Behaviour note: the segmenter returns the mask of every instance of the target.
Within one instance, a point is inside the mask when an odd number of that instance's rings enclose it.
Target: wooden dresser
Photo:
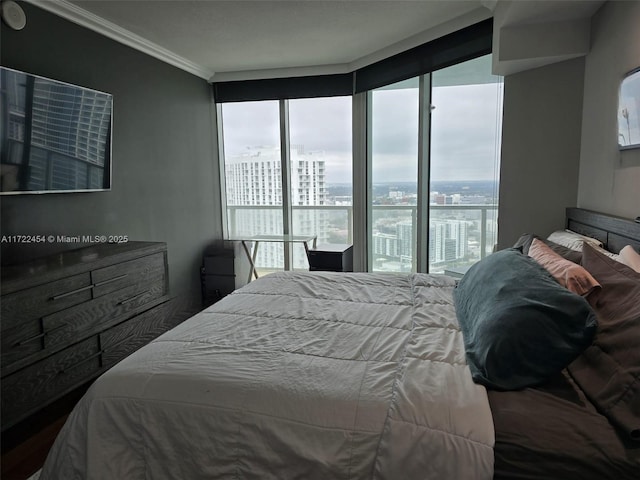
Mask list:
[[[101,244],[69,251],[17,265],[2,268],[1,293],[1,422],[3,431],[60,397],[97,376],[175,324],[166,307],[168,298],[167,252],[165,243],[129,242],[120,244]]]

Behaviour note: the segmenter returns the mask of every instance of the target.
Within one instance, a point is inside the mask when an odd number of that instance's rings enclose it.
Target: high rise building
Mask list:
[[[243,237],[255,235],[272,235],[283,234],[282,199],[282,178],[280,149],[276,147],[249,148],[246,153],[228,157],[225,166],[226,188],[230,237]],[[291,147],[291,175],[290,198],[292,206],[292,233],[296,235],[316,235],[319,243],[326,242],[328,214],[326,210],[309,208],[316,206],[320,207],[326,205],[325,164],[322,152],[305,152],[303,146]],[[284,256],[283,245],[279,243],[266,243],[259,248],[256,263],[259,267],[267,269],[280,269],[284,264]],[[298,253],[294,258],[294,268],[306,268],[306,258]]]
[[[468,245],[468,226],[466,221],[460,220],[447,219],[445,220],[434,220],[430,221],[429,234],[429,261],[431,265],[462,259],[467,255]]]
[[[373,247],[373,251],[375,255],[384,256],[384,257],[393,258],[398,257],[398,236],[393,234],[387,234],[378,232],[373,234],[372,238],[374,243]]]
[[[413,226],[411,221],[405,221],[403,222],[399,222],[396,227],[398,242],[398,250],[397,252],[398,256],[410,259],[412,258],[414,241],[413,240]]]
[[[433,266],[444,266],[448,263],[465,259],[469,254],[469,221],[462,219],[431,219],[429,230],[429,263]],[[402,265],[410,264],[413,256],[413,246],[415,242],[413,231],[413,223],[409,220],[396,223],[396,234],[377,232],[373,232],[373,254],[378,257],[383,257],[387,260],[394,261]]]

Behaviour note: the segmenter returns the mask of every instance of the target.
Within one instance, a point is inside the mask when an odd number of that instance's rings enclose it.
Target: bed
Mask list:
[[[600,340],[592,316],[578,323],[582,352],[568,365],[532,386],[513,389],[485,388],[469,354],[469,327],[460,317],[461,297],[475,275],[471,270],[460,282],[447,276],[416,274],[406,275],[320,272],[271,274],[247,285],[137,351],[100,377],[74,409],[54,444],[43,469],[41,479],[187,479],[210,478],[249,479],[513,479],[632,478],[640,468],[640,442],[598,407],[598,392],[580,388],[581,374],[592,372],[588,350]],[[630,387],[614,413],[633,424],[640,394]],[[640,228],[621,219],[626,245],[640,245]],[[520,246],[506,251],[505,256],[530,264]],[[620,236],[619,223],[613,226],[607,221],[589,225]],[[584,298],[572,299],[582,309]],[[631,413],[619,407],[628,403]]]

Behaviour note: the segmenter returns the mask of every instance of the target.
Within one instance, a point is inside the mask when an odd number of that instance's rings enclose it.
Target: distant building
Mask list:
[[[398,257],[398,236],[393,234],[387,234],[378,232],[373,234],[373,251],[374,255],[380,256],[384,256],[389,258],[393,258]]]
[[[281,167],[279,149],[266,149],[262,148],[253,150],[244,155],[228,158],[225,163],[226,191],[227,205],[239,206],[268,205],[282,205]]]
[[[282,183],[280,149],[276,147],[249,148],[245,154],[227,157],[225,163],[226,190],[230,238],[265,234],[283,233],[282,216]],[[318,235],[318,243],[326,242],[328,211],[294,207],[326,206],[325,163],[322,152],[310,152],[305,154],[301,145],[291,151],[291,203],[293,208],[292,233],[298,235]],[[266,243],[258,249],[257,265],[264,268],[282,269],[284,262],[284,253],[281,243]],[[299,250],[294,257],[294,268],[306,268],[306,260]]]
[[[337,206],[351,206],[352,204],[352,196],[350,195],[343,195],[341,196],[334,196],[333,199],[333,204]]]
[[[396,228],[398,241],[397,254],[399,257],[412,258],[413,254],[413,247],[414,243],[413,238],[413,224],[409,221],[405,221],[397,224]]]
[[[429,230],[429,263],[435,265],[464,259],[468,254],[468,222],[464,220],[447,219],[445,220],[431,220]],[[383,256],[389,259],[400,261],[404,259],[412,259],[414,242],[412,221],[403,221],[396,224],[396,234],[373,232],[373,253],[377,256]]]
[[[436,194],[432,196],[432,203],[433,203],[437,205],[444,205],[446,201],[446,197],[448,197],[444,194]]]
[[[468,244],[467,222],[462,220],[431,220],[429,230],[429,260],[430,264],[435,264],[462,259],[467,256]]]
[[[461,198],[461,202],[459,203],[466,205],[483,205],[489,203],[486,196],[478,195],[472,195],[468,196],[464,194]]]

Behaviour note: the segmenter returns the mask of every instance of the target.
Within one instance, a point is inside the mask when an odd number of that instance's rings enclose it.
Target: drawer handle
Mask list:
[[[16,342],[13,346],[16,347],[24,345],[38,339],[40,339],[47,335],[47,331],[38,335],[31,337],[27,339]]]
[[[124,274],[119,276],[108,279],[101,282],[96,283],[92,286],[97,287],[98,287],[117,281],[125,278],[129,275],[125,274]]]
[[[127,304],[132,302],[143,296],[148,294],[150,292],[146,291],[145,291],[127,299],[121,301],[117,304],[118,306]]]
[[[72,291],[57,295],[51,297],[50,300],[55,301],[65,297],[91,289],[95,286],[93,285],[87,285],[89,286],[82,287]]]
[[[42,333],[34,336],[27,339],[16,342],[13,346],[15,347],[24,345],[33,341],[44,337],[54,332],[63,328],[67,327],[69,325],[66,323],[64,323],[60,325]]]
[[[99,357],[102,353],[102,351],[100,351],[84,359],[83,359],[69,367],[68,367],[61,369],[56,373],[59,375],[64,374],[69,372],[69,371],[74,369],[95,358]]]

